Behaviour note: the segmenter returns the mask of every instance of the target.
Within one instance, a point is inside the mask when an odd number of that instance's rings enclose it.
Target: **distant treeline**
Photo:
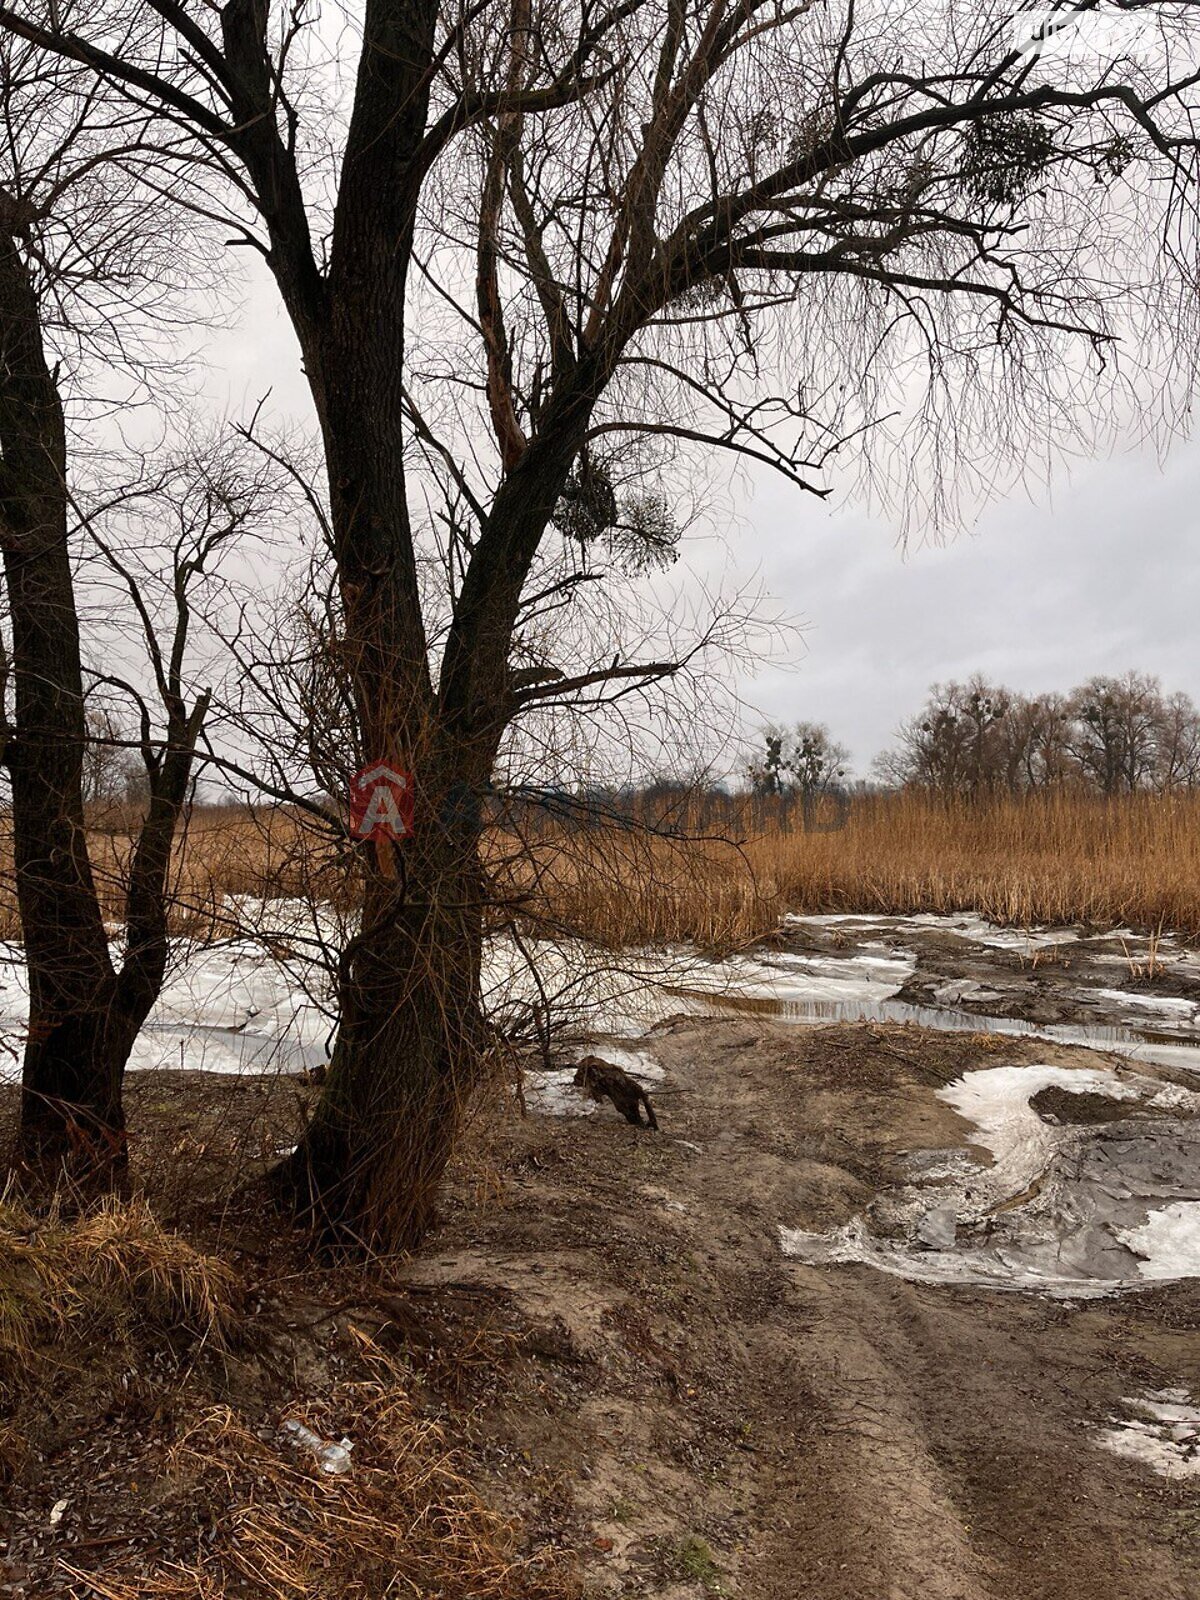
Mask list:
[[[876,776],[895,786],[917,786],[942,794],[970,797],[1017,796],[1054,788],[1071,788],[1110,797],[1141,792],[1191,791],[1200,788],[1200,711],[1185,692],[1164,693],[1158,679],[1131,671],[1119,677],[1093,677],[1069,693],[1026,696],[974,675],[966,684],[935,685],[923,710],[900,727],[898,746],[875,762]]]
[[[1119,677],[1094,677],[1066,694],[1024,695],[975,675],[966,682],[934,685],[922,710],[899,726],[896,746],[876,759],[871,772],[876,786],[919,790],[942,796],[972,799],[1015,797],[1058,789],[1107,797],[1141,793],[1191,792],[1200,789],[1200,711],[1185,692],[1165,693],[1156,678],[1131,671]],[[801,723],[790,729],[771,726],[763,730],[759,749],[746,767],[753,791],[770,794],[825,792],[843,786],[845,752],[823,724]]]

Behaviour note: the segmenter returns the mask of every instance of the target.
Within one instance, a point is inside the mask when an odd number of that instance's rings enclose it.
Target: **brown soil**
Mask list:
[[[964,1144],[969,1130],[933,1093],[969,1066],[1014,1061],[1095,1062],[1096,1056],[1039,1042],[858,1025],[811,1030],[737,1017],[667,1023],[649,1042],[667,1077],[653,1092],[662,1133],[635,1130],[605,1105],[591,1118],[481,1117],[447,1192],[442,1223],[417,1260],[371,1274],[309,1268],[252,1200],[219,1200],[235,1155],[290,1142],[309,1091],[304,1085],[163,1074],[134,1084],[135,1160],[160,1211],[171,1208],[191,1236],[231,1259],[248,1288],[244,1350],[233,1363],[189,1357],[185,1372],[143,1373],[136,1406],[114,1407],[99,1376],[65,1386],[43,1431],[25,1410],[19,1420],[28,1449],[8,1494],[9,1569],[0,1566],[0,1594],[90,1594],[67,1583],[60,1561],[93,1573],[158,1572],[197,1536],[183,1487],[145,1507],[144,1488],[188,1408],[222,1397],[261,1430],[288,1404],[325,1405],[353,1373],[353,1327],[374,1337],[408,1372],[412,1399],[465,1449],[474,1483],[489,1503],[520,1519],[522,1545],[576,1552],[585,1593],[676,1600],[710,1594],[781,1600],[1190,1600],[1200,1593],[1200,1479],[1179,1485],[1096,1447],[1094,1436],[1126,1395],[1161,1386],[1200,1389],[1200,1281],[1070,1305],[1027,1295],[913,1285],[863,1267],[811,1268],[782,1258],[777,1227],[831,1228],[901,1181],[904,1152]],[[53,1533],[45,1527],[49,1506],[68,1495],[73,1506]],[[354,1417],[343,1410],[328,1422],[354,1436]]]

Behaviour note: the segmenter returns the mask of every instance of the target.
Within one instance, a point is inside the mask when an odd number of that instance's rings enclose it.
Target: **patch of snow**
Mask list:
[[[594,1115],[600,1105],[573,1085],[574,1067],[555,1072],[528,1070],[524,1075],[523,1094],[527,1110],[541,1115],[582,1117]]]
[[[1200,1407],[1191,1401],[1185,1389],[1171,1389],[1121,1401],[1125,1407],[1142,1415],[1128,1418],[1110,1417],[1111,1426],[1098,1432],[1097,1440],[1101,1447],[1147,1466],[1160,1475],[1170,1479],[1182,1479],[1200,1475]]]
[[[614,1046],[606,1041],[595,1044],[594,1051],[588,1051],[622,1068],[645,1086],[651,1086],[664,1082],[665,1070],[648,1050]]]
[[[1002,991],[987,986],[975,980],[963,978],[949,980],[933,989],[933,998],[940,1004],[952,1006],[960,1006],[964,1004],[990,1004],[1005,998]]]
[[[934,1285],[979,1287],[1002,1291],[1041,1291],[1053,1298],[1074,1299],[1101,1298],[1113,1292],[1117,1285],[1107,1280],[1070,1278],[1055,1270],[1043,1270],[1026,1262],[1015,1262],[979,1250],[915,1248],[905,1242],[872,1237],[860,1217],[826,1235],[779,1227],[782,1254],[810,1265],[861,1264],[908,1281]]]
[[[1200,1276],[1200,1201],[1176,1201],[1160,1210],[1153,1211],[1144,1223],[1137,1227],[1113,1230],[1119,1239],[1139,1258],[1139,1272],[1143,1278],[1173,1280],[1178,1278]]]
[[[281,959],[269,955],[258,940],[236,939],[206,944],[185,940],[173,940],[168,975],[159,999],[134,1046],[129,1063],[131,1071],[178,1068],[222,1073],[289,1071],[315,1066],[327,1059],[331,1020],[329,1010],[306,995],[305,987],[320,995],[323,974],[303,954]],[[20,946],[9,946],[1,956],[3,977],[0,981],[0,1042],[6,1047],[0,1067],[0,1077],[19,1077],[19,1042],[28,1022],[28,995]],[[114,962],[121,961],[120,949],[113,947]]]
[[[1096,996],[1125,1005],[1168,1012],[1174,1015],[1193,1017],[1197,1009],[1196,1002],[1185,998],[1151,995],[1119,989],[1099,988],[1089,991],[1083,991],[1083,997]]]
[[[981,1068],[938,1091],[939,1097],[972,1124],[971,1143],[990,1153],[990,1164],[968,1161],[963,1151],[927,1151],[910,1156],[907,1166],[915,1179],[896,1194],[879,1196],[872,1208],[884,1232],[873,1232],[861,1216],[827,1234],[780,1228],[784,1253],[813,1264],[861,1263],[912,1281],[1043,1292],[1058,1298],[1088,1298],[1145,1286],[1147,1280],[1200,1276],[1200,1145],[1200,1131],[1193,1122],[1144,1117],[1123,1123],[1061,1125],[1044,1121],[1029,1102],[1044,1088],[1100,1095],[1157,1111],[1200,1111],[1200,1095],[1128,1073],[1038,1064]]]
[[[523,1081],[523,1093],[527,1110],[538,1114],[554,1116],[591,1116],[602,1106],[574,1086],[573,1079],[577,1067],[573,1064],[561,1069],[526,1068]],[[628,1072],[647,1088],[659,1084],[665,1079],[664,1069],[648,1050],[614,1046],[604,1040],[588,1050],[581,1050],[579,1054],[595,1054]]]
[[[1122,1101],[1139,1097],[1137,1085],[1119,1080],[1111,1070],[1034,1065],[993,1067],[973,1071],[936,1092],[940,1098],[975,1126],[972,1143],[981,1144],[992,1153],[993,1165],[980,1173],[975,1187],[985,1208],[1024,1192],[1044,1171],[1054,1153],[1063,1143],[1062,1130],[1045,1123],[1029,1103],[1044,1088],[1056,1087],[1072,1093],[1096,1092]]]

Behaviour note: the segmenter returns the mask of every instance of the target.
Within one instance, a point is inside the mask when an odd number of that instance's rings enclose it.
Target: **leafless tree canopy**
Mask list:
[[[727,458],[775,469],[799,490],[825,496],[859,472],[933,526],[1005,479],[1130,420],[1167,432],[1190,396],[1195,350],[1196,77],[1186,8],[1145,0],[1146,44],[1063,62],[1019,47],[1000,5],[786,4],[786,0],[376,1],[324,16],[310,3],[14,0],[0,8],[0,31],[53,99],[82,95],[104,106],[134,197],[150,196],[218,248],[256,251],[295,328],[321,436],[325,485],[317,496],[336,575],[328,620],[356,748],[417,772],[417,831],[399,863],[387,848],[366,862],[362,921],[341,962],[339,1046],[326,1095],[287,1178],[300,1200],[361,1242],[419,1238],[478,1059],[478,981],[485,888],[477,808],[515,723],[622,699],[678,679],[688,646],[629,651],[581,628],[575,660],[548,659],[538,627],[548,608],[570,603],[587,619],[596,582],[614,567],[636,577],[669,561],[702,493],[698,463]],[[37,224],[37,195],[11,198]]]
[[[1120,677],[1094,677],[1066,695],[1021,695],[976,676],[966,682],[935,686],[924,709],[901,726],[899,747],[881,759],[880,776],[948,796],[976,798],[1027,794],[1066,786],[1110,797],[1142,791],[1167,792],[1195,789],[1200,783],[1200,711],[1184,692],[1164,693],[1157,679],[1131,671]]]

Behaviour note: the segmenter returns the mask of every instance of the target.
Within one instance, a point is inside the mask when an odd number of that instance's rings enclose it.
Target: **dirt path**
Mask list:
[[[728,1594],[763,1600],[1152,1600],[1194,1600],[1200,1593],[1200,1477],[1177,1482],[1100,1448],[1095,1437],[1127,1395],[1176,1386],[1200,1391],[1200,1282],[1193,1280],[1107,1300],[1061,1303],[1031,1295],[918,1285],[861,1266],[809,1267],[782,1257],[777,1227],[832,1228],[900,1181],[904,1151],[964,1144],[968,1129],[933,1093],[968,1067],[1016,1062],[1097,1063],[1096,1055],[1034,1043],[845,1026],[814,1031],[736,1019],[672,1024],[651,1041],[667,1079],[657,1098],[663,1134],[637,1133],[604,1110],[592,1119],[530,1117],[501,1142],[504,1194],[481,1201],[478,1168],[460,1182],[443,1229],[411,1273],[414,1283],[491,1285],[509,1294],[521,1320],[540,1330],[518,1386],[475,1421],[494,1454],[495,1493],[526,1509],[538,1498],[588,1550],[588,1584],[595,1594]]]

